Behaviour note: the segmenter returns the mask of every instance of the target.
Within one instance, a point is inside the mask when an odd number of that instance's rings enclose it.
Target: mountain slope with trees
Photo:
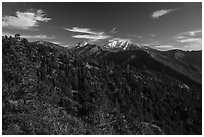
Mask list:
[[[108,61],[104,58],[98,59],[94,59],[89,56],[82,56],[71,50],[52,44],[45,42],[29,42],[25,39],[20,38],[19,36],[11,37],[3,36],[2,41],[2,110],[2,133],[5,134],[97,134],[159,134],[202,134],[202,98],[201,87],[193,83],[189,85],[178,79],[169,75],[144,67],[139,68],[127,63],[125,64],[120,64],[113,61]]]

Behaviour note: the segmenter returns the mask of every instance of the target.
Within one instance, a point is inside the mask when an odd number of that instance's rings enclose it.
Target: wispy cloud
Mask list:
[[[111,36],[105,34],[105,32],[99,31],[92,31],[92,30],[88,28],[84,28],[75,27],[71,28],[73,29],[65,28],[65,30],[77,33],[81,33],[77,35],[72,35],[73,38],[88,39],[90,41],[96,41],[110,38]]]
[[[189,39],[193,40],[192,39],[202,38],[202,30],[194,30],[192,31],[188,31],[177,34],[174,38],[179,42],[183,42],[183,39],[185,43],[185,40]]]
[[[176,49],[182,49],[179,47],[175,47],[175,45],[157,45],[159,46],[155,46],[154,48],[161,51],[164,51]]]
[[[52,36],[49,36],[41,34],[37,35],[21,35],[21,37],[29,39],[53,39],[56,37]]]
[[[71,37],[76,38],[80,38],[87,39],[91,41],[95,41],[109,38],[112,36],[104,35],[74,35]]]
[[[153,12],[151,16],[153,18],[158,19],[158,18],[167,14],[174,11],[177,11],[179,9],[161,9],[163,10],[158,10]]]
[[[201,38],[185,38],[177,40],[178,41],[182,43],[196,42],[201,42]]]
[[[162,41],[161,43],[161,41],[157,41],[151,40],[151,42],[143,44],[141,45],[146,46],[160,50],[169,50],[176,49],[175,44]]]
[[[32,9],[33,10],[29,10],[24,12],[17,11],[16,14],[16,16],[3,16],[2,19],[2,27],[8,28],[23,29],[28,29],[39,26],[39,23],[42,22],[47,22],[52,19],[50,18],[45,17],[45,15],[46,15],[44,11],[40,9],[35,11]]]
[[[131,39],[118,38],[112,38],[114,39],[110,39],[109,42],[117,41],[122,42],[127,41],[131,41]]]
[[[202,30],[194,30],[192,31],[183,32],[179,34],[177,34],[174,38],[175,40],[182,45],[183,43],[183,47],[187,50],[193,50],[193,49],[195,50],[202,49]]]
[[[154,47],[159,48],[166,48],[164,49],[169,48],[167,49],[172,48],[174,47],[171,45],[159,45]]]
[[[173,36],[174,37],[170,37],[163,40],[159,40],[149,39],[144,43],[140,45],[146,46],[160,50],[165,50],[180,49],[189,51],[192,50],[201,50],[202,48],[202,30],[200,29],[196,30],[182,32]]]
[[[95,35],[103,35],[104,33],[105,32],[97,31],[93,31],[90,29],[89,28],[85,28],[73,27],[72,29],[66,28],[65,29],[65,30],[73,32],[83,33]]]

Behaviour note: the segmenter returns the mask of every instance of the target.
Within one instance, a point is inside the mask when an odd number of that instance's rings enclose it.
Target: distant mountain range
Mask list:
[[[105,59],[108,61],[112,61],[118,64],[122,65],[126,65],[128,64],[137,68],[144,68],[159,72],[161,72],[174,77],[182,81],[189,83],[193,82],[199,85],[203,84],[202,83],[202,51],[185,51],[179,50],[159,51],[155,49],[148,47],[139,45],[139,44],[128,41],[122,41],[116,40],[108,43],[104,45],[91,44],[85,41],[77,44],[77,45],[72,47],[70,50],[74,51],[75,53],[85,57],[88,56],[92,57],[94,59]]]
[[[121,65],[126,65],[128,64],[137,68],[144,68],[159,72],[161,72],[174,77],[180,80],[191,84],[192,82],[201,86],[202,82],[202,50],[196,51],[184,51],[177,49],[165,51],[160,51],[146,46],[142,46],[136,43],[130,41],[120,40],[114,40],[103,45],[99,45],[90,43],[86,41],[81,42],[68,48],[69,50],[74,52],[74,53],[84,57],[90,57],[93,59],[106,59],[107,61],[114,62]],[[62,47],[56,44],[50,42],[42,41],[36,41],[34,43],[58,47],[60,50]]]

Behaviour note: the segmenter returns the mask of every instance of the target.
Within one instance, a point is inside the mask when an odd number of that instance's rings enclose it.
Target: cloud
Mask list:
[[[202,30],[200,29],[196,30],[182,32],[173,36],[174,37],[166,38],[166,39],[161,41],[157,41],[153,39],[149,39],[147,42],[141,45],[146,46],[160,50],[166,50],[179,49],[187,51],[194,50],[201,50],[202,48]]]
[[[73,29],[65,28],[65,30],[73,32],[82,33],[90,34],[95,35],[103,35],[104,33],[105,32],[95,31],[90,30],[92,29],[86,28],[82,28],[75,27],[71,28]]]
[[[191,36],[201,36],[202,34],[202,30],[193,30],[195,31],[184,32],[190,35]]]
[[[92,31],[92,30],[88,28],[84,28],[74,27],[71,29],[65,28],[65,30],[77,33],[81,33],[77,35],[72,35],[73,38],[88,39],[88,40],[94,42],[92,41],[96,41],[106,39],[112,37],[108,35],[105,35],[105,33],[101,31]]]
[[[174,46],[176,45],[171,44],[173,45],[160,45],[153,47],[156,49],[162,51],[164,51],[176,49],[181,49]]]
[[[177,34],[174,38],[176,41],[177,42],[181,44],[181,46],[182,44],[185,50],[198,50],[202,49],[202,30],[192,30],[194,31],[189,31],[183,32],[179,34]]]
[[[25,12],[23,12],[17,11],[15,16],[3,16],[2,19],[2,27],[8,28],[23,29],[28,29],[39,26],[39,23],[42,22],[47,22],[51,20],[51,18],[48,18],[44,16],[46,15],[44,11],[40,9],[35,11],[32,9],[33,10],[29,10]]]
[[[183,32],[179,34],[178,34],[174,37],[178,40],[176,41],[184,40],[190,38],[202,38],[202,30],[195,30],[193,31],[189,31]]]
[[[182,48],[185,50],[202,50],[202,44],[191,43],[186,45]]]
[[[174,11],[179,10],[177,9],[161,9],[163,10],[158,10],[153,12],[151,16],[153,18],[158,19],[158,18],[167,14]]]
[[[118,41],[120,42],[129,41],[130,43],[131,39],[127,39],[119,38],[112,38],[114,39],[110,39],[109,42]]]
[[[49,36],[40,34],[38,35],[21,35],[22,38],[33,39],[54,39],[56,37],[52,36],[51,37]]]
[[[145,46],[160,50],[169,50],[176,49],[175,44],[162,41],[161,43],[161,41],[157,41],[151,40],[151,42],[143,44],[141,45]]]
[[[201,38],[184,38],[179,40],[178,41],[182,43],[196,42],[201,42]]]
[[[111,34],[115,34],[119,32],[117,30],[115,26],[110,32]]]
[[[173,48],[173,46],[171,45],[159,45],[154,47],[158,48]]]
[[[71,37],[76,38],[80,38],[87,39],[91,41],[95,41],[109,38],[112,36],[104,35],[74,35]]]

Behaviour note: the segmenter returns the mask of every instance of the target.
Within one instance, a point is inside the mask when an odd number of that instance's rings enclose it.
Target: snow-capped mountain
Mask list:
[[[83,41],[79,43],[75,46],[78,47],[83,47],[87,45],[89,43],[87,41]]]
[[[86,48],[87,50],[87,46],[90,47],[94,48],[97,45],[97,47],[101,47],[101,49],[109,51],[113,51],[113,52],[117,51],[126,50],[133,50],[138,49],[144,47],[142,46],[137,43],[133,42],[129,40],[123,39],[125,40],[117,39],[112,39],[114,40],[109,40],[107,43],[98,45],[99,44],[88,43],[90,42],[84,41],[83,41],[79,43],[74,46],[72,46],[72,49],[77,50]]]
[[[104,51],[115,52],[127,50],[131,50],[144,49],[144,50],[146,49],[142,46],[127,39],[112,39],[114,40],[110,40],[105,44],[96,44],[90,43],[86,41],[83,41],[79,43],[74,46],[73,45],[71,49],[79,53],[86,53],[84,54],[90,53],[94,53]]]
[[[141,47],[139,44],[131,42],[130,40],[112,40],[110,41],[106,44],[104,46],[105,48],[112,49],[125,50],[129,50],[139,48]]]

